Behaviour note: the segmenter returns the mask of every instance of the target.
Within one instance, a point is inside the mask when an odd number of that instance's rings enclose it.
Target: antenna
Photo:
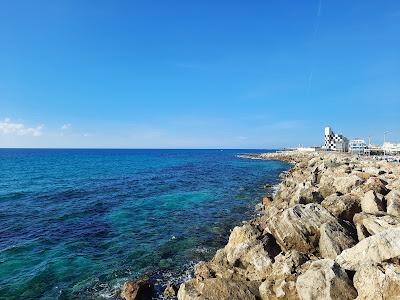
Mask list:
[[[391,133],[389,131],[385,131],[384,134],[384,145],[386,142],[386,138],[387,134]]]

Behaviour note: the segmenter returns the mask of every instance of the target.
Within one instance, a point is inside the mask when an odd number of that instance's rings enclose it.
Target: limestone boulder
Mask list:
[[[349,193],[354,189],[364,183],[364,180],[356,175],[352,174],[347,175],[334,177],[333,184],[334,187],[336,192],[341,192],[339,193],[345,194]]]
[[[316,258],[307,254],[299,252],[295,250],[291,250],[287,252],[279,254],[275,259],[272,270],[268,275],[267,279],[260,285],[259,290],[260,296],[262,300],[281,299],[298,299],[296,288],[296,280],[302,270],[302,266],[307,262]]]
[[[380,213],[385,211],[385,205],[383,195],[379,194],[374,191],[371,190],[367,192],[361,200],[361,208],[362,212],[373,214],[376,213]]]
[[[344,250],[353,247],[357,242],[356,238],[355,229],[352,225],[348,224],[341,224],[337,222],[327,222],[329,223],[322,224],[320,228],[320,232],[319,247],[320,255],[325,258],[329,258],[334,259]]]
[[[249,288],[244,282],[240,281],[236,281],[220,278],[211,278],[203,281],[199,281],[195,279],[190,280],[185,283],[181,284],[177,296],[179,300],[255,300],[256,296],[251,292]]]
[[[370,265],[382,262],[400,256],[400,228],[395,228],[386,230],[366,238],[351,248],[344,250],[336,259],[337,263],[347,270],[356,270],[365,265]]]
[[[385,197],[387,201],[387,213],[392,215],[400,217],[400,190],[393,190],[389,192]]]
[[[321,259],[321,260],[314,261],[306,272],[298,277],[296,284],[296,288],[299,298],[304,300],[317,299],[325,300],[330,299],[334,300],[343,299],[354,299],[357,297],[357,293],[344,269],[337,265],[334,260],[328,259]]]
[[[149,280],[145,279],[140,279],[142,280],[133,281],[129,281],[125,282],[122,288],[121,293],[120,295],[122,299],[129,300],[146,300],[151,299],[152,296],[154,291],[154,287],[153,285]]]
[[[321,205],[326,209],[333,215],[338,218],[352,222],[354,214],[361,212],[360,199],[355,195],[351,194],[339,195],[335,193],[329,196],[322,201]]]
[[[359,213],[354,216],[353,221],[356,226],[357,232],[358,240],[361,240],[369,236],[376,234],[385,230],[393,228],[400,227],[400,218],[390,215],[385,214],[375,215],[363,213]]]
[[[164,297],[169,298],[173,298],[177,296],[178,288],[176,285],[170,282],[169,281],[163,293]]]
[[[373,176],[374,177],[371,177],[365,182],[363,186],[362,186],[365,192],[371,190],[379,194],[386,195],[389,191],[389,190],[386,186],[387,184],[388,183],[383,180],[377,177]]]
[[[256,228],[248,223],[242,226],[238,226],[234,228],[224,249],[228,263],[233,267],[237,267],[243,270],[246,277],[252,280],[262,280],[271,269],[272,265],[272,259],[267,249],[269,249],[271,253],[277,249],[272,247],[277,247],[272,236],[267,235],[261,236],[261,232]]]
[[[318,245],[320,233],[319,229],[322,224],[327,222],[337,220],[328,211],[319,204],[312,203],[305,205],[299,204],[289,208],[280,213],[278,213],[269,218],[267,226],[279,245],[284,252],[293,249],[302,252],[306,252],[313,251]]]
[[[376,300],[393,299],[400,299],[400,267],[397,265],[385,263],[385,264],[362,266],[355,274],[353,279],[355,288],[357,289],[358,295],[357,300],[367,300],[372,299]]]

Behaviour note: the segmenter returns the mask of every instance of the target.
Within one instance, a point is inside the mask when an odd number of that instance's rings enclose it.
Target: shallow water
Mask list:
[[[62,150],[0,149],[0,298],[11,299],[93,299],[112,298],[119,285],[128,278],[133,278],[146,274],[159,283],[156,288],[160,291],[167,280],[177,281],[187,275],[187,271],[196,261],[208,259],[226,242],[229,229],[255,214],[254,206],[264,194],[272,192],[264,184],[278,184],[278,174],[288,169],[289,165],[283,162],[240,159],[235,156],[240,153],[259,152],[254,150]]]

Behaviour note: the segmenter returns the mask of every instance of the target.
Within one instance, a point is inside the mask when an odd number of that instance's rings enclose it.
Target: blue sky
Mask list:
[[[339,0],[305,1],[98,1],[18,1],[0,0],[0,147],[139,147],[194,148],[222,147],[231,148],[271,148],[301,144],[322,144],[323,126],[329,125],[350,138],[371,136],[374,143],[382,142],[384,130],[390,130],[389,139],[400,142],[400,1],[344,1]]]

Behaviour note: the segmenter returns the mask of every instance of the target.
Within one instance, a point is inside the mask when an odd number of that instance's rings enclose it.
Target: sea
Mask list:
[[[155,299],[162,299],[162,291],[168,281],[178,284],[191,276],[194,264],[202,260],[208,260],[226,243],[231,229],[245,220],[254,217],[257,213],[255,206],[264,195],[273,193],[274,188],[279,182],[279,174],[289,169],[290,165],[284,162],[255,160],[239,158],[239,154],[248,153],[269,152],[265,150],[227,150],[213,149],[209,150],[101,149],[0,149],[0,299],[116,299],[121,285],[127,280],[146,277],[154,282],[156,291]]]

